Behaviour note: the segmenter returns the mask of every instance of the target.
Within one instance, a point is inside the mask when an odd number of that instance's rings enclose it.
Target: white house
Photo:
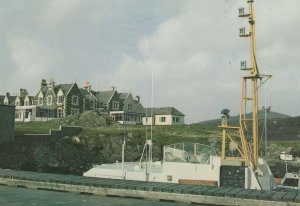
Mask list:
[[[173,107],[163,107],[161,108],[149,108],[145,109],[145,117],[142,118],[142,121],[143,125],[152,125],[150,124],[157,125],[183,125],[184,123],[184,117],[185,115]]]

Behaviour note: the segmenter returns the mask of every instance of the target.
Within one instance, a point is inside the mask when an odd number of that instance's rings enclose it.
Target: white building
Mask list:
[[[184,123],[184,117],[185,115],[173,107],[163,107],[161,108],[149,108],[145,109],[145,117],[142,118],[142,121],[143,125],[152,125],[150,124],[157,125],[183,125]]]

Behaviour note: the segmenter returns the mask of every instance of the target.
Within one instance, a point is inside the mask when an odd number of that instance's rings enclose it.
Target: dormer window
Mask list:
[[[74,95],[72,97],[72,105],[79,105],[79,97]]]
[[[38,99],[38,103],[39,105],[43,105],[43,97],[39,97]]]
[[[15,104],[15,106],[20,106],[20,102],[18,101],[16,101]]]
[[[24,105],[27,106],[29,105],[29,101],[24,101]]]
[[[52,105],[52,96],[48,96],[47,99],[47,105]]]
[[[95,108],[95,101],[93,100],[90,101],[90,106],[91,108]]]
[[[115,101],[113,101],[112,104],[112,109],[114,110],[118,110],[119,108],[119,102]]]
[[[58,103],[63,103],[64,99],[64,97],[62,96],[58,96]]]

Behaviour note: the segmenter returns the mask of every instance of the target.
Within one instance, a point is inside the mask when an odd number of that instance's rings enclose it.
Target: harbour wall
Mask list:
[[[24,187],[31,189],[51,190],[78,193],[90,194],[104,196],[114,196],[136,198],[159,201],[169,201],[181,203],[194,204],[232,205],[241,205],[288,206],[300,206],[300,192],[292,192],[272,191],[270,192],[258,190],[247,190],[240,188],[230,188],[194,185],[186,185],[170,183],[162,183],[135,181],[110,179],[94,178],[70,175],[64,175],[16,171],[8,170],[0,170],[0,184],[9,186]]]

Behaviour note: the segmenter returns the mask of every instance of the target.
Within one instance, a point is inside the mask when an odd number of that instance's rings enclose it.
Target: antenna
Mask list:
[[[222,140],[222,159],[224,160],[228,159],[235,160],[244,161],[246,166],[250,166],[253,165],[253,169],[256,170],[258,163],[258,96],[259,88],[273,75],[264,74],[260,74],[259,71],[256,59],[255,30],[254,10],[253,5],[253,0],[247,0],[247,2],[249,7],[247,15],[244,11],[244,8],[239,8],[239,17],[248,18],[249,28],[247,33],[245,27],[239,28],[239,36],[245,38],[250,38],[250,66],[248,67],[245,61],[241,61],[241,69],[249,74],[242,76],[242,81],[240,105],[240,116],[239,127],[227,125],[227,122],[222,122],[221,128],[223,129]],[[228,147],[225,147],[229,140],[230,143],[237,143],[237,149],[239,152],[239,156],[230,157],[226,156],[226,151],[228,151]],[[252,116],[250,117],[247,116],[247,108],[251,108],[252,112]],[[233,135],[229,133],[230,129]]]
[[[156,39],[157,23],[157,19],[158,11],[156,7],[155,12],[155,24],[153,38],[152,56],[152,67],[151,84],[151,114],[152,120],[153,120],[154,117],[153,116],[154,98],[154,71],[156,63],[155,60],[155,47]],[[149,161],[153,162],[152,161],[152,150],[153,132],[153,122],[154,121],[152,121],[151,128],[151,140],[150,144],[152,145],[149,145],[151,148],[149,152]]]

